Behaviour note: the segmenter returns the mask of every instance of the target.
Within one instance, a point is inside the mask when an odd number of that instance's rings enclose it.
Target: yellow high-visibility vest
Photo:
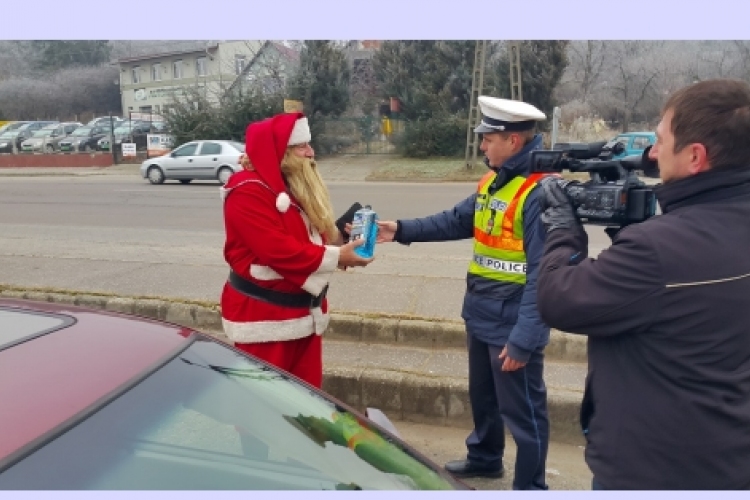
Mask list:
[[[515,177],[493,195],[488,194],[489,188],[497,174],[491,170],[480,181],[478,186],[474,218],[474,255],[469,267],[469,273],[489,279],[525,285],[526,281],[526,255],[524,250],[523,207],[528,194],[545,174],[532,174],[528,178]]]

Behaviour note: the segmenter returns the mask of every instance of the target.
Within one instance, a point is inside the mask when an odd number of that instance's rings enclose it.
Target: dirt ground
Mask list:
[[[442,467],[447,461],[466,458],[465,439],[471,430],[454,427],[446,427],[399,421],[392,422],[404,440],[430,459]],[[551,442],[546,467],[549,490],[591,490],[592,475],[584,461],[584,447]],[[468,485],[478,490],[511,490],[515,457],[515,445],[511,436],[506,436],[506,452],[504,458],[505,476],[500,479],[473,478],[462,480]]]

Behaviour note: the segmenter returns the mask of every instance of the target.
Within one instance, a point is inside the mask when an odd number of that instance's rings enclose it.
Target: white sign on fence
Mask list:
[[[122,143],[122,157],[136,156],[136,144],[134,143]]]

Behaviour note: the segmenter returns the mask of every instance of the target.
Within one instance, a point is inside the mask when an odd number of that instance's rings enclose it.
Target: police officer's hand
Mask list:
[[[540,198],[540,204],[542,212],[541,220],[548,232],[557,229],[570,229],[581,225],[580,221],[575,213],[573,206],[570,199],[559,183],[560,178],[555,176],[551,176],[541,179],[540,184],[542,191]]]
[[[340,251],[338,263],[339,268],[344,269],[347,267],[364,267],[374,260],[374,257],[370,258],[364,258],[358,255],[354,251],[355,248],[365,243],[365,239],[356,239],[340,247]]]
[[[502,371],[515,371],[524,367],[526,363],[515,360],[509,357],[507,350],[507,346],[505,346],[499,356],[499,359],[504,361],[501,370]]]
[[[377,221],[378,226],[377,243],[393,242],[396,232],[398,228],[397,222],[393,221],[381,221]]]

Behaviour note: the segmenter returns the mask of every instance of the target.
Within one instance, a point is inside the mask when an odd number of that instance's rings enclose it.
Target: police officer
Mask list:
[[[466,324],[469,367],[469,393],[475,427],[466,440],[467,458],[450,462],[444,468],[457,477],[501,477],[504,472],[502,461],[505,446],[504,424],[508,427],[518,447],[513,489],[546,489],[545,470],[549,430],[546,389],[543,379],[543,351],[549,339],[549,329],[540,318],[536,305],[536,282],[539,262],[543,252],[545,231],[541,225],[536,175],[529,175],[530,153],[542,147],[542,136],[535,133],[536,122],[547,118],[542,112],[526,103],[480,95],[479,104],[483,119],[474,132],[482,135],[481,149],[490,170],[480,181],[475,192],[452,209],[424,218],[379,222],[378,242],[395,241],[404,244],[474,238],[474,254],[468,268],[467,285],[462,314]]]

